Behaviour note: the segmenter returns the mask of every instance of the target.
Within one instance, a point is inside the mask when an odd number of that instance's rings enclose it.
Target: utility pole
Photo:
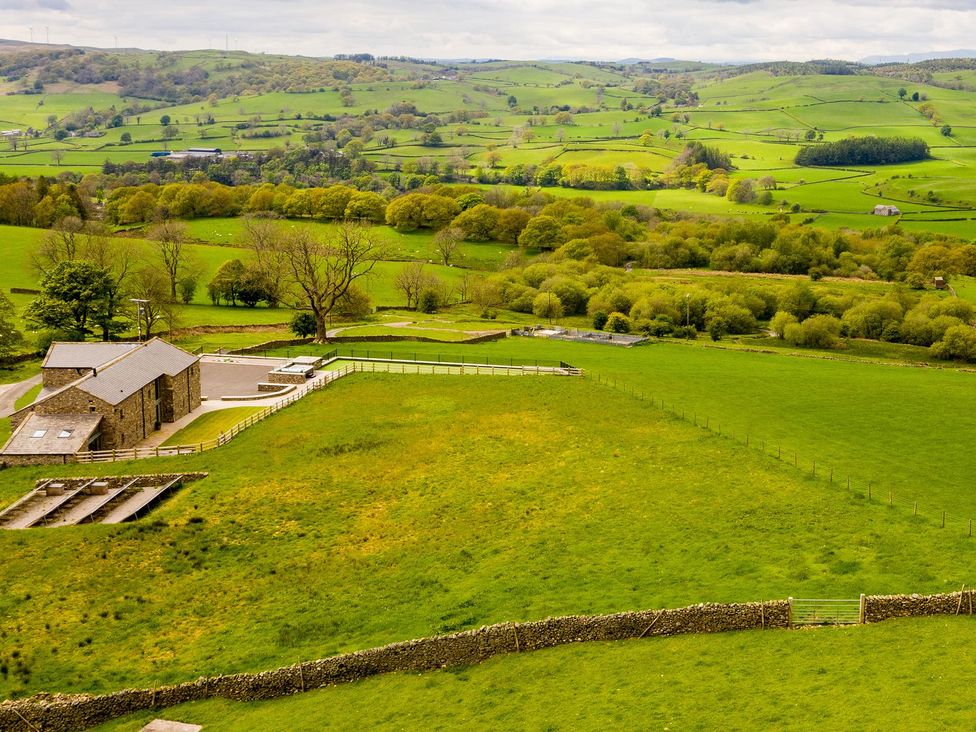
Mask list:
[[[141,325],[141,321],[144,311],[144,306],[149,303],[149,300],[136,298],[130,298],[130,301],[137,305],[137,329],[138,335],[137,339],[140,343],[142,340]]]

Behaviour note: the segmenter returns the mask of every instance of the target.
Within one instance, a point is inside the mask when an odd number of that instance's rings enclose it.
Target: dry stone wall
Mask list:
[[[194,681],[152,689],[126,690],[100,696],[39,694],[28,699],[0,703],[0,730],[63,732],[85,729],[133,712],[212,698],[246,701],[272,699],[391,672],[418,672],[479,663],[498,655],[543,649],[571,643],[620,640],[741,630],[790,627],[790,605],[787,599],[761,603],[731,604],[702,604],[683,608],[622,613],[597,616],[567,616],[526,623],[504,623],[454,634],[402,642],[258,673],[247,673],[201,678]],[[963,591],[955,593],[932,595],[865,596],[865,622],[878,622],[892,618],[937,615],[972,614],[976,591]]]
[[[864,601],[864,622],[871,623],[897,618],[939,615],[957,615],[961,614],[972,615],[976,604],[976,590],[964,590],[959,592],[933,595],[916,595],[865,596]]]
[[[454,634],[409,641],[258,673],[220,676],[152,689],[126,690],[98,696],[82,695],[38,695],[33,698],[0,703],[0,730],[41,730],[55,732],[84,729],[133,712],[217,697],[241,701],[272,699],[322,687],[364,679],[378,674],[401,671],[422,671],[478,663],[497,655],[542,649],[576,642],[620,640],[691,633],[705,633],[764,628],[787,628],[789,624],[789,601],[772,602],[724,605],[706,604],[677,609],[631,612],[600,616],[568,616],[527,623],[505,623]]]

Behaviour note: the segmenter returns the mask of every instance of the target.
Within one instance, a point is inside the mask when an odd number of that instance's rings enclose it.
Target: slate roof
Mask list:
[[[123,343],[101,342],[82,343],[72,342],[55,342],[50,346],[41,368],[77,368],[88,369],[100,367],[139,348],[141,344],[137,343]]]
[[[90,437],[98,428],[103,416],[95,414],[67,414],[45,415],[30,414],[13,434],[4,447],[2,453],[8,455],[72,455],[86,448]]]
[[[98,369],[92,374],[73,384],[80,390],[113,405],[119,403],[162,375],[175,376],[199,360],[198,357],[159,339],[152,339],[114,361],[108,365]]]

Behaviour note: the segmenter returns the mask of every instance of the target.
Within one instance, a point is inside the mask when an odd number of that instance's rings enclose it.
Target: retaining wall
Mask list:
[[[620,640],[648,637],[765,628],[787,628],[789,624],[789,601],[727,605],[706,604],[677,609],[631,612],[600,616],[568,616],[527,623],[505,623],[454,634],[404,642],[262,672],[211,677],[155,689],[125,690],[100,696],[41,694],[28,699],[0,703],[0,730],[42,730],[56,732],[84,729],[133,712],[217,697],[241,701],[273,699],[321,687],[360,680],[378,674],[401,671],[421,671],[479,663],[497,655],[541,649],[575,642]]]

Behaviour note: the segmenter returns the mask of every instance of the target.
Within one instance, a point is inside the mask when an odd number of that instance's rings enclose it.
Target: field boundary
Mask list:
[[[190,682],[140,689],[126,689],[102,695],[38,694],[28,699],[0,702],[0,730],[67,732],[85,729],[134,712],[215,698],[243,701],[269,700],[394,672],[419,672],[477,664],[498,656],[584,642],[602,642],[746,630],[787,629],[792,627],[789,599],[757,602],[724,604],[699,604],[673,609],[647,610],[588,616],[564,616],[523,623],[507,622],[456,633],[406,641],[260,672],[202,677]],[[896,618],[972,614],[974,590],[962,590],[951,594],[863,596],[863,623],[874,623]]]
[[[955,527],[968,538],[972,538],[976,529],[976,518],[970,515],[960,515],[921,504],[917,498],[910,498],[881,487],[878,481],[867,481],[841,474],[819,460],[803,458],[795,451],[776,443],[741,432],[737,435],[734,428],[724,430],[720,421],[694,411],[687,410],[673,401],[669,403],[653,394],[646,395],[642,389],[588,370],[585,376],[599,385],[607,387],[645,403],[675,418],[707,431],[716,436],[728,439],[740,446],[757,450],[764,455],[785,463],[815,479],[824,479],[832,486],[845,487],[852,497],[892,508],[896,506],[910,510],[914,518],[928,519],[940,528]]]

